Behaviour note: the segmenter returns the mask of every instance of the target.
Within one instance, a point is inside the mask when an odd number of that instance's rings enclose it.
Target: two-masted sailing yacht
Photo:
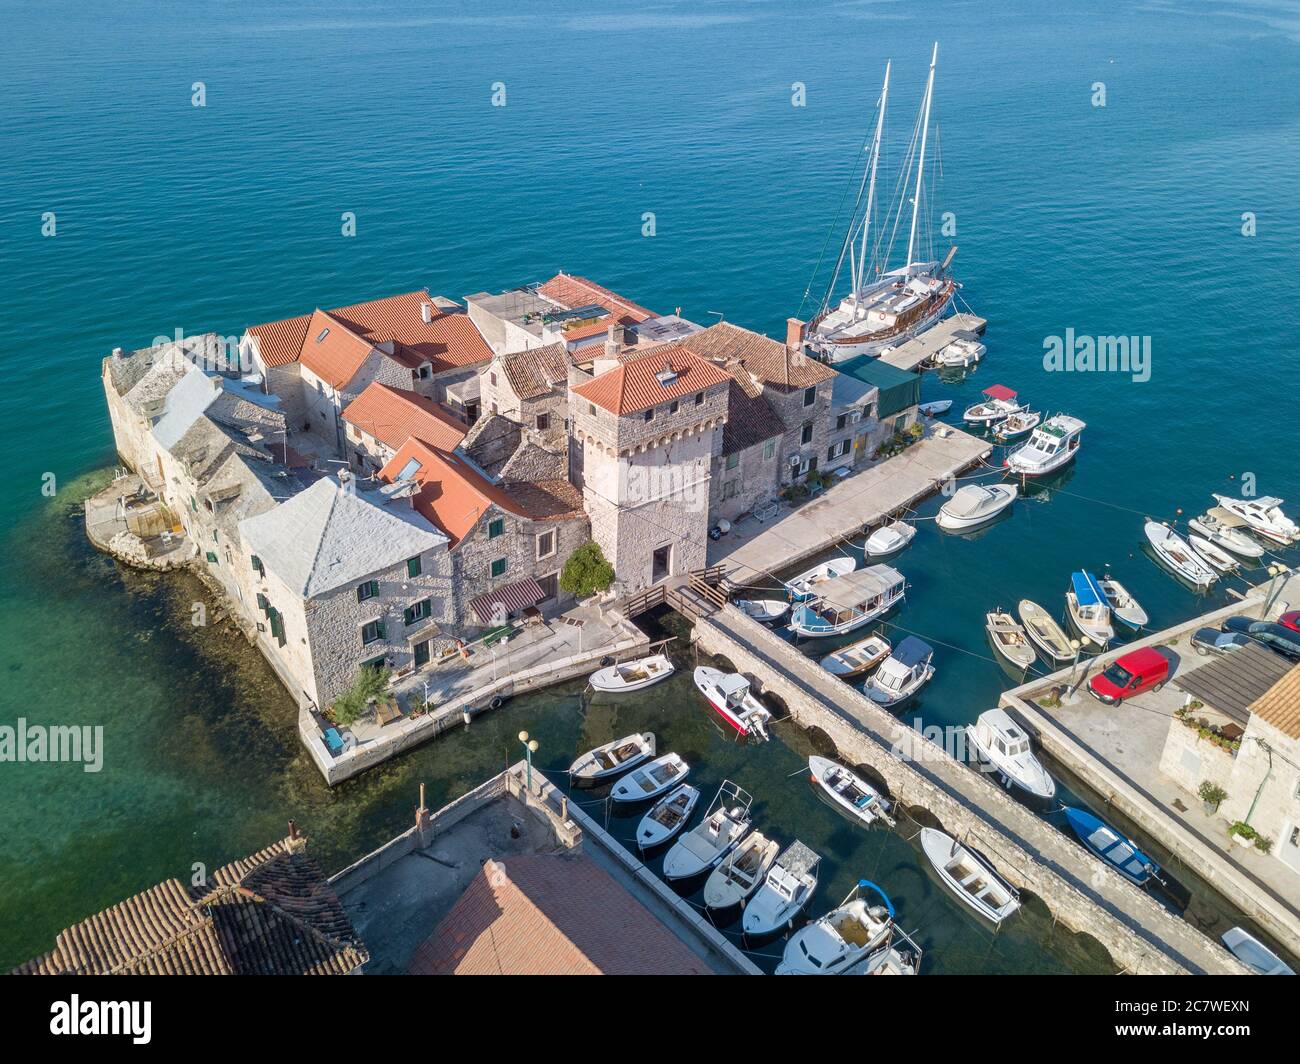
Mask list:
[[[934,44],[925,93],[909,155],[900,174],[901,191],[883,226],[873,235],[871,222],[876,208],[876,188],[882,136],[889,91],[890,69],[888,62],[877,110],[877,120],[854,211],[821,311],[809,323],[807,341],[811,352],[833,363],[861,355],[878,355],[886,348],[899,345],[931,326],[950,305],[957,286],[947,272],[957,248],[952,247],[942,261],[916,261],[919,225],[922,221],[925,169],[938,47]],[[905,266],[891,270],[887,268],[892,243],[909,197],[912,209]],[[847,258],[851,277],[851,291],[833,307],[834,293]],[[912,180],[911,151],[916,153],[915,176]]]

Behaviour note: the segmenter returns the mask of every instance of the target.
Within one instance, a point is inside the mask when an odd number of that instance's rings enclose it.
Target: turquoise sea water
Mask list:
[[[1248,472],[1262,491],[1300,500],[1288,427],[1296,421],[1296,299],[1300,22],[1285,4],[1155,3],[1107,11],[1093,5],[865,4],[443,5],[436,14],[404,4],[0,4],[12,44],[0,73],[0,352],[0,429],[6,436],[0,563],[0,719],[105,725],[105,770],[0,764],[0,969],[46,947],[56,930],[146,884],[261,847],[296,814],[332,868],[405,825],[419,778],[445,799],[513,757],[520,725],[545,734],[556,767],[586,738],[570,690],[540,696],[330,793],[299,750],[288,701],[258,659],[229,632],[187,626],[197,585],[126,573],[83,544],[78,503],[113,456],[97,370],[103,355],[182,330],[236,333],[253,323],[420,286],[454,297],[544,278],[558,268],[588,275],[651,307],[709,322],[712,312],[779,337],[800,304],[869,121],[884,59],[895,60],[889,158],[898,158],[920,94],[931,40],[940,38],[936,116],[943,163],[931,206],[956,215],[957,272],[971,307],[989,319],[987,363],[959,384],[926,377],[925,395],[965,402],[995,381],[1089,422],[1081,460],[1062,488],[969,542],[927,529],[898,564],[913,585],[899,623],[952,646],[917,711],[927,721],[962,724],[990,703],[1006,679],[982,658],[982,613],[1027,595],[1058,609],[1071,569],[1110,563],[1162,626],[1204,608],[1138,551],[1142,516],[1195,512]],[[1151,336],[1152,379],[1042,371],[1043,338],[1065,332]],[[989,957],[965,940],[948,943],[949,970],[1080,965],[1032,945]],[[937,902],[915,906],[938,933],[961,937],[961,917]],[[756,772],[770,796],[798,761],[785,750]],[[339,235],[344,211],[356,212],[357,237]],[[792,83],[807,86],[807,107],[791,107]],[[507,106],[491,107],[494,82],[505,82]],[[1243,212],[1255,214],[1258,236],[1241,235]],[[657,236],[642,237],[643,213],[654,212]],[[41,236],[44,214],[54,212],[57,236]],[[1093,107],[1094,82],[1105,83],[1106,107]],[[201,80],[208,106],[190,106]]]

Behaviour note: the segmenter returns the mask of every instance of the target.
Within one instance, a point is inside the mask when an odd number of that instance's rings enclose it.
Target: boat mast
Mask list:
[[[907,277],[911,276],[920,201],[929,122],[937,57],[937,42],[934,43],[924,103],[922,132],[917,174],[913,203],[913,212],[909,239],[907,260],[905,267]]]
[[[878,106],[878,119],[873,141],[870,165],[870,176],[867,201],[864,217],[857,277],[854,284],[855,302],[855,313],[861,291],[867,285],[868,243],[868,236],[873,207],[877,172],[885,113],[886,109],[892,61],[887,61],[882,90]]]

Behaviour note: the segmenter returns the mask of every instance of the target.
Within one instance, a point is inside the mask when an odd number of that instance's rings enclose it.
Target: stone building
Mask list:
[[[375,380],[342,411],[349,464],[362,475],[374,475],[385,465],[408,438],[415,437],[439,449],[453,451],[460,445],[470,427],[437,402],[412,391],[394,388]]]
[[[570,383],[571,365],[565,344],[558,343],[497,355],[480,371],[479,380],[483,416],[501,416],[509,418],[533,430],[553,448],[562,450],[567,444],[568,388]]]

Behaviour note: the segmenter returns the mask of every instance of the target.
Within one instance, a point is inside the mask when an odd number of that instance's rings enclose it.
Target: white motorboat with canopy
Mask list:
[[[686,761],[677,754],[669,752],[625,775],[616,783],[611,791],[611,799],[616,802],[635,802],[658,797],[686,779],[690,770]]]
[[[1042,476],[1052,473],[1069,463],[1076,456],[1086,424],[1082,420],[1062,414],[1056,414],[1038,426],[1024,444],[1009,453],[1004,462],[1006,468],[1013,474],[1022,478]]]
[[[745,905],[742,920],[742,930],[748,936],[761,936],[774,933],[788,926],[810,901],[817,885],[817,867],[820,861],[819,855],[797,839],[780,854],[759,888]]]
[[[979,914],[995,924],[999,924],[1014,913],[1020,906],[1018,892],[999,875],[985,858],[937,829],[921,828],[920,837],[923,851],[943,882],[960,899]]]
[[[1008,387],[998,384],[984,389],[985,400],[969,407],[963,412],[963,420],[969,424],[987,426],[1000,422],[1011,415],[1028,410],[1028,403],[1020,401],[1017,393]]]
[[[700,824],[684,833],[666,853],[663,864],[663,875],[667,880],[685,879],[702,873],[712,868],[737,845],[749,829],[752,796],[730,780],[724,780]]]
[[[767,726],[772,714],[751,692],[749,681],[739,674],[727,674],[711,667],[699,666],[694,673],[695,685],[728,725],[738,733],[755,741],[765,741],[769,738]]]
[[[966,728],[966,736],[981,761],[995,769],[1007,786],[1017,786],[1033,797],[1046,800],[1053,798],[1056,792],[1055,782],[1032,752],[1029,737],[1002,708],[994,708],[981,713],[975,724]]]
[[[958,330],[953,333],[953,339],[939,351],[935,357],[935,362],[938,366],[967,368],[978,363],[986,353],[986,347],[975,333],[965,330]]]
[[[890,944],[894,928],[895,912],[892,903],[882,889],[868,880],[860,880],[837,908],[811,922],[790,937],[776,971],[777,975],[836,975],[851,974],[853,969],[872,955],[885,950]],[[878,894],[882,903],[872,904],[863,895],[864,887]]]
[[[1245,519],[1221,507],[1215,507],[1189,521],[1189,529],[1199,533],[1216,545],[1241,557],[1253,560],[1263,557],[1265,547],[1245,531],[1249,526]]]
[[[1105,648],[1114,637],[1114,629],[1111,623],[1109,602],[1096,577],[1088,571],[1079,571],[1072,574],[1070,588],[1066,593],[1067,611],[1071,621],[1082,635],[1086,636],[1100,648]]]
[[[875,621],[905,597],[905,580],[902,573],[888,565],[877,564],[822,583],[817,587],[815,598],[798,605],[793,612],[789,626],[797,635],[808,637],[823,637],[848,633]]]
[[[891,651],[891,643],[881,635],[874,635],[841,648],[821,659],[821,667],[845,680],[865,673],[885,659]]]
[[[994,612],[986,614],[986,629],[993,647],[1010,664],[1023,672],[1032,666],[1036,659],[1035,651],[1024,629],[1010,614],[1000,609]]]
[[[820,794],[833,806],[862,826],[869,826],[878,819],[891,826],[895,823],[889,814],[891,804],[877,790],[856,774],[833,760],[812,754],[808,760],[812,782],[817,785]]]
[[[857,567],[857,559],[850,557],[836,557],[820,563],[788,581],[784,582],[792,598],[797,601],[811,597],[816,593],[819,584],[854,571]]]
[[[660,653],[638,659],[605,667],[592,674],[589,681],[594,690],[609,693],[620,693],[641,690],[668,678],[674,673],[675,668],[666,654]]]
[[[582,755],[571,764],[569,771],[574,783],[588,783],[610,778],[638,765],[655,754],[656,740],[652,732],[634,734],[603,744]]]
[[[1144,525],[1144,533],[1158,559],[1175,574],[1198,589],[1207,589],[1218,579],[1216,572],[1198,555],[1192,550],[1191,546],[1169,527],[1153,520],[1147,520]]]
[[[1050,662],[1060,664],[1072,661],[1075,655],[1068,636],[1055,619],[1042,607],[1031,600],[1023,599],[1018,606],[1019,616],[1028,636]]]
[[[1112,617],[1133,631],[1138,631],[1149,623],[1149,616],[1133,595],[1115,578],[1107,574],[1098,581],[1110,607]]]
[[[1027,409],[1010,415],[995,426],[993,431],[996,439],[1004,443],[1024,437],[1040,424],[1042,417],[1041,412],[1032,412]]]
[[[896,553],[906,547],[916,535],[916,527],[900,520],[896,520],[874,530],[864,543],[864,552],[867,557],[882,557]]]
[[[1013,484],[992,484],[988,485],[970,484],[962,487],[942,506],[936,518],[937,526],[946,531],[966,531],[984,524],[1012,505],[1017,497],[1019,488]]]
[[[1212,495],[1223,509],[1242,519],[1252,531],[1277,543],[1288,545],[1300,538],[1300,526],[1282,511],[1283,498],[1264,496],[1253,498],[1239,498],[1218,494]]]
[[[638,845],[643,851],[662,844],[673,838],[687,824],[700,796],[699,790],[688,784],[682,784],[656,802],[640,821],[637,832]]]
[[[868,679],[864,687],[864,693],[879,705],[890,706],[900,703],[915,693],[933,676],[934,670],[932,663],[933,649],[919,638],[909,635],[902,640],[885,661]]]
[[[749,833],[724,860],[713,869],[705,883],[703,898],[706,907],[715,910],[725,909],[743,902],[758,888],[778,855],[780,848],[779,843],[754,830]]]

